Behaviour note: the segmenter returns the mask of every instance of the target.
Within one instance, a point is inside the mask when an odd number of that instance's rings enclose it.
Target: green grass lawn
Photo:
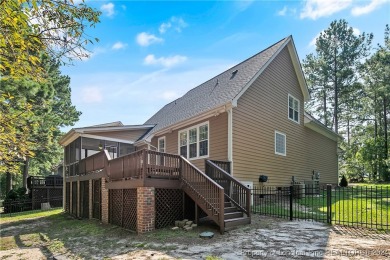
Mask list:
[[[344,188],[339,188],[332,190],[331,197],[332,224],[341,224],[374,228],[381,230],[390,230],[390,185],[369,185],[355,186]],[[293,203],[293,213],[294,219],[311,219],[323,222],[327,222],[327,196],[326,191],[322,191],[319,195],[307,195],[306,197],[299,199],[294,198]],[[290,205],[288,197],[281,200],[260,200],[258,204],[253,208],[254,211],[262,214],[289,217],[290,213]]]
[[[41,211],[28,211],[17,213],[13,213],[10,217],[9,214],[0,214],[0,224],[4,224],[10,222],[15,222],[21,220],[50,216],[54,214],[62,213],[63,209],[61,208],[57,209],[56,209]]]

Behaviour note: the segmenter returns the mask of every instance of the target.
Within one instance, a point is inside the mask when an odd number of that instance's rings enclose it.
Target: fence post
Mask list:
[[[328,184],[327,187],[327,198],[327,222],[328,224],[332,224],[332,185]]]
[[[290,192],[289,193],[290,197],[289,195],[290,207],[290,219],[292,222],[293,218],[293,186],[290,186],[289,189]]]

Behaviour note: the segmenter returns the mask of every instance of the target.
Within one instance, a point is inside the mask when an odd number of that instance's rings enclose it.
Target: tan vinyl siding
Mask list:
[[[207,121],[209,122],[209,157],[205,159],[223,160],[227,162],[227,142],[228,138],[227,134],[228,128],[228,118],[227,113],[222,113],[222,114],[197,122],[165,134],[153,137],[151,144],[156,147],[158,138],[164,136],[166,137],[165,143],[166,147],[166,152],[169,153],[178,154],[178,132],[189,127],[200,124]],[[204,164],[205,158],[200,159],[190,160],[191,164],[192,163],[201,170],[204,171]]]
[[[140,130],[128,130],[120,131],[100,132],[95,132],[89,134],[105,137],[119,139],[124,140],[131,141],[135,142],[136,141],[149,130],[145,129],[142,129]]]
[[[307,171],[313,171],[320,172],[320,182],[324,184],[338,184],[338,169],[337,142],[330,139],[306,127],[306,146],[307,152],[306,163]]]
[[[286,46],[239,99],[237,107],[233,108],[233,175],[243,181],[253,181],[254,185],[259,185],[258,178],[260,174],[270,176],[266,185],[287,185],[291,183],[292,176],[296,176],[296,181],[310,180],[312,175],[311,168],[306,165],[307,150],[306,145],[306,128],[303,124],[303,97],[287,47]],[[299,124],[288,118],[288,93],[300,101],[300,107]],[[275,131],[286,134],[286,156],[275,154]]]

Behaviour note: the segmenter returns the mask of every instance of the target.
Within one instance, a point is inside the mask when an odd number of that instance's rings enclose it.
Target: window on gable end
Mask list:
[[[288,97],[288,118],[293,121],[297,123],[299,123],[300,113],[299,114],[300,108],[300,104],[299,100],[295,98],[289,94]]]

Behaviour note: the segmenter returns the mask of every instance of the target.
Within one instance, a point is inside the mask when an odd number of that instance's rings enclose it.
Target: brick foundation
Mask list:
[[[137,233],[143,233],[155,230],[155,191],[154,187],[138,187],[137,190]]]
[[[105,178],[102,178],[101,181],[101,217],[102,223],[108,224],[109,220],[109,207],[108,203],[109,203],[108,189],[106,189],[106,182]]]

